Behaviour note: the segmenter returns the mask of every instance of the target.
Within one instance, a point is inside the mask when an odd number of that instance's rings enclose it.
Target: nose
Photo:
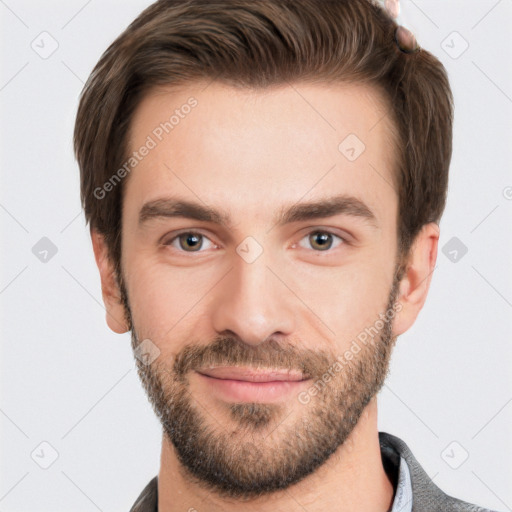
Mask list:
[[[213,329],[220,334],[228,331],[236,335],[247,344],[258,345],[262,343],[269,337],[275,335],[289,335],[293,333],[295,328],[295,315],[298,310],[297,305],[293,303],[294,296],[283,283],[285,276],[278,278],[280,272],[274,268],[268,269],[264,252],[256,261],[249,263],[236,255],[233,267],[215,289],[217,294],[212,304]]]

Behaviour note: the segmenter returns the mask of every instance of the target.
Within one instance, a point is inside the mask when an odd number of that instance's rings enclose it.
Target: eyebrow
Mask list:
[[[273,225],[283,226],[291,223],[331,217],[339,215],[345,215],[359,218],[375,228],[379,227],[376,215],[364,202],[353,196],[341,195],[305,203],[299,203],[282,207],[273,221]],[[220,211],[206,205],[182,199],[170,198],[162,198],[150,201],[144,204],[139,213],[139,226],[142,226],[151,220],[159,218],[185,218],[218,224],[228,229],[232,229],[232,220],[226,212]]]

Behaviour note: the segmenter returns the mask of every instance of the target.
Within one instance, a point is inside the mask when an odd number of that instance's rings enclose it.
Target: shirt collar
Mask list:
[[[411,478],[408,466],[404,458],[400,456],[398,482],[395,491],[395,496],[392,507],[390,512],[412,512],[412,499],[413,499]]]

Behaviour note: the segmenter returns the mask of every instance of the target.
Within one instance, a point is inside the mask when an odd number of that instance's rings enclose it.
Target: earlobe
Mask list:
[[[111,330],[119,334],[126,333],[129,329],[125,317],[124,306],[122,303],[120,290],[116,279],[114,266],[109,256],[107,246],[103,235],[91,227],[91,237],[96,263],[100,273],[102,296],[106,311],[106,320],[108,325]]]
[[[397,298],[401,305],[401,309],[395,319],[393,326],[393,334],[397,336],[404,333],[412,326],[424,304],[429,290],[431,281],[437,258],[437,254],[439,235],[439,228],[437,224],[433,223],[425,224],[417,236],[411,248],[405,271],[399,285],[399,295]]]

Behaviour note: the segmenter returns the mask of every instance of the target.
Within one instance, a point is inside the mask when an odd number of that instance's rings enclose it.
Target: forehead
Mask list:
[[[204,83],[199,82],[185,86],[153,88],[140,102],[132,118],[128,143],[130,155],[146,147],[143,158],[139,155],[127,182],[124,201],[132,208],[141,208],[145,202],[169,196],[195,199],[214,206],[222,205],[235,216],[241,212],[263,215],[262,205],[275,205],[276,209],[282,204],[340,193],[363,197],[383,216],[394,217],[396,207],[394,127],[387,102],[378,90],[366,84],[288,84],[268,89],[254,90],[235,88],[218,82]]]

